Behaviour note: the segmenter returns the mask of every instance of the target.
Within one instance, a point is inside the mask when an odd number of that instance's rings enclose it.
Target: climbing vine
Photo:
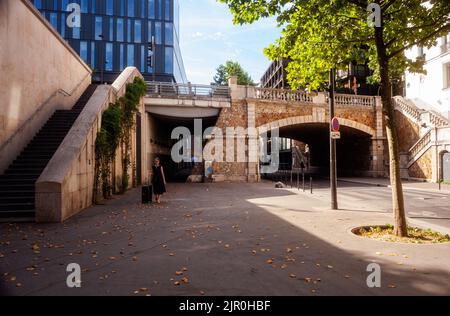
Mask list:
[[[102,115],[102,125],[100,130],[97,135],[95,150],[96,155],[94,193],[96,201],[100,192],[103,198],[110,198],[114,191],[112,175],[111,169],[117,152],[120,148],[121,158],[122,176],[120,180],[119,188],[121,193],[125,192],[129,186],[129,182],[130,176],[128,172],[132,163],[131,158],[133,129],[135,125],[135,116],[139,109],[139,104],[146,91],[146,83],[140,78],[136,77],[133,82],[127,85],[125,95],[119,99],[116,103],[110,104],[108,108]]]

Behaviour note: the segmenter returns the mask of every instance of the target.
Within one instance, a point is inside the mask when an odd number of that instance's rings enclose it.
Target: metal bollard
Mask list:
[[[310,177],[310,191],[312,195],[313,193],[313,179],[314,178]]]
[[[306,190],[305,177],[304,171],[302,175],[303,187],[303,192],[307,191]]]

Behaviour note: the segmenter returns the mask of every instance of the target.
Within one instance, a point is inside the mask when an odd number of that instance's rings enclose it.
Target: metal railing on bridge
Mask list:
[[[211,99],[215,98],[222,99],[230,99],[231,97],[230,88],[226,86],[203,85],[193,84],[182,84],[162,82],[147,82],[147,86],[148,88],[147,93],[149,97],[157,97],[180,98],[198,98]]]

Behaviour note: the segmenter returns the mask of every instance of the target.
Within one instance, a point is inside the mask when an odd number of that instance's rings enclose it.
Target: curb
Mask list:
[[[450,190],[427,189],[425,188],[408,187],[408,184],[403,183],[403,189],[406,190],[421,191],[433,193],[438,193],[446,195],[450,195]],[[376,187],[392,188],[391,184],[388,185],[376,183],[361,181],[356,180],[338,179],[338,182],[342,182],[360,184]]]

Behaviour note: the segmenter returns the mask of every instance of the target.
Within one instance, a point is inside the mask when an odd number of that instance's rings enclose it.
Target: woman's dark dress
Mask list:
[[[152,170],[153,174],[152,181],[153,191],[155,195],[161,195],[165,193],[166,193],[166,189],[163,176],[162,167],[160,166],[152,166]]]

